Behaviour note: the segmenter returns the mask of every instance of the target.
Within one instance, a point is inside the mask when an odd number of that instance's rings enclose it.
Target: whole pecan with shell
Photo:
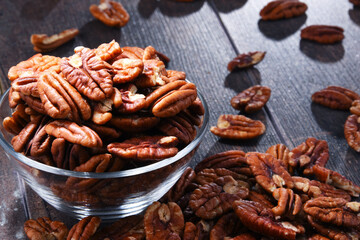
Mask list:
[[[265,56],[266,52],[254,51],[256,52],[252,52],[240,54],[232,60],[229,62],[227,67],[229,71],[232,71],[236,69],[237,68],[241,69],[250,67],[257,64],[261,61],[262,61]]]
[[[246,153],[246,159],[249,166],[251,170],[254,175],[257,182],[268,192],[272,193],[278,188],[285,186],[288,188],[294,188],[294,183],[291,176],[287,171],[283,165],[282,167],[281,161],[277,159],[271,155],[266,153],[265,154],[253,152]]]
[[[181,235],[183,231],[184,227],[184,218],[182,212],[180,208],[177,204],[173,202],[169,202],[168,204],[162,204],[158,202],[154,202],[153,204],[148,207],[144,216],[144,222],[146,237],[146,239],[152,240],[163,239],[181,239]]]
[[[64,44],[72,39],[79,34],[79,30],[75,28],[70,28],[72,29],[67,29],[57,34],[56,34],[49,36],[45,34],[32,34],[30,40],[34,47],[34,50],[38,52],[46,52],[51,51]]]
[[[218,119],[217,126],[212,126],[210,129],[211,132],[216,135],[223,138],[234,139],[239,139],[237,140],[245,139],[249,139],[254,138],[264,133],[266,129],[265,125],[261,121],[253,120],[242,115],[238,115],[224,114],[225,115],[220,115]]]
[[[265,86],[256,85],[256,86],[251,87],[241,92],[237,95],[231,99],[231,105],[234,109],[242,111],[246,113],[253,113],[259,111],[266,103],[269,99],[271,94],[271,89]]]
[[[260,11],[260,15],[263,20],[275,20],[285,18],[290,18],[294,17],[299,16],[305,13],[307,9],[307,5],[304,3],[297,0],[276,0],[269,3]]]
[[[67,240],[87,240],[91,238],[94,235],[98,228],[100,224],[101,220],[99,217],[87,216],[89,217],[86,217],[81,220],[70,229],[69,234],[67,238]]]
[[[344,39],[343,28],[335,26],[321,25],[311,25],[301,30],[301,38],[304,39],[314,41],[323,44],[331,44],[342,41]]]
[[[344,134],[348,144],[351,148],[358,152],[360,152],[360,116],[356,115],[350,115],[347,119],[344,126]]]
[[[328,87],[319,91],[315,92],[312,96],[312,101],[314,102],[333,109],[345,110],[349,110],[354,100],[360,99],[360,95],[359,95],[353,91],[342,87],[336,86],[328,86]]]
[[[129,14],[127,12],[124,8],[121,3],[115,1],[105,0],[100,0],[100,5],[98,5],[92,4],[89,9],[92,15],[99,20],[105,24],[111,27],[122,27],[126,25],[130,18]]]
[[[67,236],[68,232],[68,228],[66,226],[63,222],[55,221],[53,221],[46,217],[41,217],[36,220],[32,219],[28,220],[24,223],[24,230],[27,236],[30,240],[50,239],[59,240],[65,240]]]

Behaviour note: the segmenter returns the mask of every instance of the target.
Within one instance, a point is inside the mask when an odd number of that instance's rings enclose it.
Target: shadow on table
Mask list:
[[[121,34],[121,29],[108,27],[99,21],[95,19],[91,21],[82,26],[79,31],[80,31],[79,38],[83,43],[83,45],[89,48],[95,48],[99,46],[100,44],[112,41],[113,39],[119,42],[120,42]]]
[[[241,69],[235,70],[229,73],[225,79],[224,83],[224,87],[232,89],[238,93],[254,85],[251,83],[254,82],[259,85],[261,82],[261,77],[260,73],[256,68],[252,67],[251,68],[245,69]]]
[[[50,13],[52,9],[56,7],[60,0],[42,1],[44,0],[32,0],[24,3],[21,9],[21,16],[25,17],[27,19],[42,20]],[[22,2],[24,1],[20,1],[18,2]]]
[[[224,0],[213,0],[213,2],[217,10],[224,13],[228,13],[235,10],[240,8],[242,7],[246,4],[247,0],[226,0],[226,3],[224,3]]]
[[[346,120],[349,115],[349,111],[334,110],[320,105],[315,103],[311,103],[311,110],[314,117],[317,123],[324,131],[329,132],[332,136],[336,136],[342,138],[344,137],[344,124]]]
[[[305,55],[314,60],[326,63],[331,62],[336,62],[342,59],[344,55],[345,51],[343,46],[341,42],[340,43],[330,44],[321,44],[307,40],[300,40],[300,49]]]
[[[354,6],[353,9],[349,9],[348,13],[351,20],[356,24],[360,26],[360,7],[358,7]]]
[[[141,16],[145,18],[149,18],[158,7],[160,11],[160,12],[167,16],[174,17],[179,17],[183,16],[188,15],[197,11],[202,7],[205,1],[204,0],[200,0],[192,2],[180,2],[172,0],[159,0],[161,1],[153,0],[140,0],[140,1],[137,6],[139,12]]]
[[[307,18],[306,14],[303,15],[298,17],[287,19],[283,19],[271,21],[265,21],[260,19],[258,22],[258,27],[261,32],[268,38],[276,40],[280,40],[284,39],[298,31],[300,28],[305,22]]]

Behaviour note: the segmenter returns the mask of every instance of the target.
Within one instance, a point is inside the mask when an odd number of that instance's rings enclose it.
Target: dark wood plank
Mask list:
[[[339,85],[353,90],[360,93],[360,83],[359,79],[360,69],[359,53],[360,49],[358,42],[360,35],[359,21],[360,17],[359,9],[354,7],[347,1],[327,1],[323,0],[311,1],[305,1],[309,8],[306,15],[294,19],[265,22],[260,20],[259,11],[269,2],[265,0],[253,1],[243,1],[244,5],[232,11],[223,11],[220,6],[221,0],[212,0],[212,5],[217,11],[233,42],[238,52],[261,51],[268,51],[264,61],[251,70],[241,71],[244,75],[248,72],[258,72],[260,77],[249,75],[250,81],[271,87],[272,95],[267,107],[276,128],[287,144],[291,148],[295,147],[309,137],[314,137],[328,141],[330,150],[330,160],[327,166],[347,176],[360,185],[360,167],[357,163],[360,159],[360,155],[350,148],[344,139],[343,128],[344,123],[349,113],[342,111],[336,111],[311,103],[311,97],[312,93],[329,85]],[[300,29],[313,24],[339,25],[345,29],[345,40],[341,43],[330,45],[321,45],[306,41],[300,41]],[[239,1],[233,0],[230,4]]]

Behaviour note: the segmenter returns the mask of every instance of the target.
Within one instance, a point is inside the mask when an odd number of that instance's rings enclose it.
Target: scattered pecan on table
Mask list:
[[[275,20],[285,18],[290,18],[294,17],[299,16],[305,13],[307,9],[307,5],[304,3],[297,0],[276,0],[269,3],[260,11],[260,15],[263,20]]]
[[[350,115],[347,119],[344,126],[344,134],[347,141],[350,147],[354,149],[355,151],[360,152],[360,116],[356,115]]]
[[[234,109],[242,111],[246,113],[253,113],[258,111],[266,104],[270,97],[271,93],[271,89],[270,88],[263,86],[257,85],[252,87],[251,87],[241,92],[237,95],[232,98],[230,102],[231,102],[231,105]]]
[[[72,39],[79,34],[79,30],[75,28],[71,28],[63,31],[57,34],[56,34],[49,36],[45,34],[32,34],[30,39],[32,44],[34,45],[34,50],[38,52],[48,52],[53,50],[64,44]]]
[[[124,8],[121,3],[115,1],[105,0],[100,0],[100,4],[98,5],[94,5],[96,4],[91,5],[89,9],[92,15],[99,20],[105,24],[112,27],[122,27],[126,25],[129,20],[130,17],[128,13]]]
[[[314,102],[333,109],[345,110],[349,110],[351,107],[353,103],[353,101],[358,100],[360,99],[360,95],[351,90],[342,87],[336,86],[328,86],[328,87],[319,91],[315,92],[312,96],[312,101]]]
[[[323,44],[331,44],[342,41],[344,39],[343,28],[335,26],[321,25],[311,25],[301,30],[301,38],[304,39],[314,41]]]
[[[261,61],[262,61],[265,56],[266,52],[265,52],[255,51],[257,52],[252,52],[240,54],[232,60],[229,62],[227,67],[229,71],[232,71],[236,69],[237,68],[241,69],[250,67],[257,64]]]

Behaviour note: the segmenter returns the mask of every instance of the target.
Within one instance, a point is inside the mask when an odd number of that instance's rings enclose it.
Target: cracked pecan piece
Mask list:
[[[137,78],[143,71],[144,65],[143,61],[138,59],[123,58],[118,60],[116,60],[112,65],[114,74],[113,80],[115,84],[120,84],[130,82]]]
[[[190,208],[194,211],[195,215],[204,219],[213,219],[220,216],[224,213],[231,211],[233,201],[240,199],[246,198],[249,193],[249,189],[244,187],[230,176],[226,176],[217,178],[214,182],[201,186],[195,190],[193,192],[190,197],[189,204]]]
[[[254,138],[261,135],[265,132],[266,128],[262,122],[257,120],[253,120],[242,115],[238,115],[224,114],[225,115],[220,115],[218,119],[217,126],[213,126],[209,129],[212,133],[222,138],[242,140],[243,139],[249,139]]]
[[[239,69],[247,68],[255,65],[262,61],[265,56],[266,52],[255,51],[255,52],[244,53],[239,55],[229,62],[227,68],[229,71],[233,71],[238,68]]]
[[[113,82],[110,73],[111,65],[108,64],[95,54],[95,50],[90,49],[82,47],[77,47],[75,50],[75,54],[69,58],[63,58],[61,62],[61,70],[65,77],[68,82],[77,89],[80,93],[84,95],[90,99],[96,101],[100,101],[105,99],[111,97],[114,91],[113,86]]]
[[[128,84],[119,89],[120,93],[121,93],[122,103],[117,109],[120,113],[124,114],[128,114],[137,112],[142,109],[145,108],[145,96],[142,94],[137,93],[138,89],[137,88],[134,84]]]
[[[81,145],[85,147],[90,147],[88,148],[97,147],[102,147],[102,140],[96,132],[89,128],[85,126],[79,125],[75,123],[70,121],[60,120],[56,120],[51,122],[46,125],[45,129],[48,134],[57,138],[63,138],[69,142]]]
[[[57,34],[56,34],[49,36],[45,34],[32,34],[30,40],[33,45],[36,52],[48,52],[53,50],[66,43],[74,38],[79,34],[79,30],[75,28],[70,28],[72,29],[67,29]]]
[[[249,229],[254,232],[259,233],[266,236],[270,236],[276,239],[284,239],[295,240],[297,232],[289,228],[284,227],[281,223],[276,221],[275,218],[270,209],[266,209],[260,204],[256,202],[249,201],[243,200],[238,200],[233,202],[233,208],[236,214],[244,225]]]
[[[13,81],[19,78],[26,77],[38,77],[40,73],[44,72],[45,71],[52,71],[52,70],[58,73],[60,72],[60,61],[61,59],[57,57],[39,54],[36,54],[28,59],[19,63],[15,66],[11,67],[8,72],[8,77],[10,81]]]
[[[350,115],[347,119],[344,126],[344,134],[348,144],[351,148],[358,152],[360,152],[360,117],[357,115]]]
[[[349,110],[354,100],[360,99],[360,95],[359,95],[353,91],[342,87],[336,86],[328,86],[328,87],[319,91],[315,92],[312,96],[312,101],[314,102],[333,109],[345,110]]]
[[[175,184],[166,194],[167,201],[172,202],[176,202],[185,194],[186,190],[186,189],[193,181],[196,177],[196,174],[192,168],[188,167],[187,167],[179,179]]]
[[[329,151],[327,142],[324,140],[320,140],[311,137],[301,144],[293,149],[289,154],[290,158],[288,164],[294,168],[300,168],[303,174],[308,176],[313,174],[313,166],[316,165],[321,166],[325,166],[329,158]]]
[[[53,221],[46,217],[41,217],[36,220],[32,219],[28,220],[24,223],[24,230],[27,236],[30,240],[39,240],[44,239],[61,240],[65,240],[67,236],[68,232],[68,229],[64,223],[57,221]]]
[[[231,212],[222,216],[216,223],[212,229],[210,233],[210,239],[213,240],[221,240],[226,239],[237,236],[240,232],[241,228],[243,228],[243,226],[239,219],[235,213]]]
[[[156,117],[150,115],[144,114],[145,115],[139,114],[134,114],[136,115],[120,116],[113,116],[111,120],[110,119],[109,124],[122,131],[127,132],[143,132],[153,128],[154,127],[160,122],[160,119]]]
[[[6,130],[11,133],[15,135],[19,134],[24,127],[30,122],[30,117],[25,111],[26,106],[23,104],[19,104],[15,109],[15,111],[13,112],[11,117],[6,117],[3,121],[3,125],[5,129]]]
[[[143,69],[141,74],[134,82],[135,85],[140,88],[145,88],[159,86],[165,85],[165,83],[162,79],[162,75],[166,75],[166,72],[165,65],[162,61],[154,59],[149,59],[151,60],[142,60],[143,64]]]
[[[275,20],[285,18],[290,18],[294,17],[299,16],[305,13],[307,9],[307,5],[304,3],[297,0],[277,0],[269,3],[260,11],[260,15],[263,20]]]
[[[355,184],[351,181],[337,172],[317,165],[313,166],[313,171],[316,178],[321,182],[329,184],[344,190],[354,197],[359,197],[360,191],[360,186],[359,186]]]
[[[127,12],[121,3],[115,1],[105,0],[100,0],[100,4],[98,5],[92,4],[89,9],[89,10],[94,17],[110,27],[122,27],[126,25],[130,18],[129,14]]]
[[[283,165],[288,171],[291,174],[293,174],[294,170],[289,164],[290,156],[290,150],[283,144],[277,144],[268,148],[266,152],[267,153],[271,154],[271,155],[280,160]]]
[[[294,188],[294,183],[291,176],[287,171],[282,165],[280,160],[277,159],[271,155],[266,153],[265,154],[253,152],[249,152],[251,153],[247,153],[245,157],[250,168],[255,177],[256,181],[268,192],[272,193],[278,188],[285,186],[288,188]]]
[[[112,41],[108,43],[104,43],[98,46],[95,50],[95,54],[101,58],[104,61],[108,62],[120,55],[122,53],[122,49],[120,47],[119,43],[114,40],[112,40]]]
[[[182,212],[180,208],[176,203],[170,202],[167,204],[162,204],[158,202],[155,202],[147,208],[144,218],[144,223],[146,235],[146,239],[150,240],[165,239],[180,239],[184,228],[184,218]]]
[[[294,193],[291,189],[279,188],[273,192],[273,196],[278,202],[277,206],[273,208],[272,209],[272,213],[273,212],[275,216],[285,216],[283,215],[290,216],[295,216],[299,214],[302,209],[302,202],[300,196]]]
[[[251,87],[239,93],[239,94],[232,98],[230,102],[232,107],[237,110],[239,110],[246,113],[253,113],[258,111],[266,104],[270,97],[271,93],[271,89],[269,87],[257,85],[252,87]]]
[[[350,107],[350,111],[351,113],[360,117],[360,100],[358,100],[360,99],[356,100],[352,102],[352,106]],[[359,118],[358,121],[359,123]]]
[[[79,221],[79,222],[72,227],[67,238],[67,240],[88,240],[94,235],[100,224],[101,220],[99,217],[88,216]]]
[[[359,228],[360,224],[360,217],[357,215],[360,211],[359,212],[360,203],[356,202],[347,202],[344,198],[319,197],[318,198],[312,199],[306,202],[304,206],[304,211],[308,214],[314,219],[323,223],[335,225],[339,227]]]
[[[61,75],[54,72],[49,71],[41,75],[37,83],[39,93],[46,112],[50,117],[57,119],[67,119],[72,120],[78,122],[82,119],[87,121],[91,115],[91,108],[87,102],[76,89],[67,82]]]
[[[137,137],[126,140],[120,143],[112,143],[107,146],[108,151],[113,154],[122,158],[135,160],[142,161],[156,161],[175,156],[179,150],[175,146],[177,145],[178,141],[176,137],[170,136],[144,136],[142,137]]]
[[[321,25],[311,25],[301,30],[301,38],[304,39],[314,41],[323,44],[331,44],[342,41],[344,38],[344,33],[343,35],[344,30],[343,28],[335,26]]]

